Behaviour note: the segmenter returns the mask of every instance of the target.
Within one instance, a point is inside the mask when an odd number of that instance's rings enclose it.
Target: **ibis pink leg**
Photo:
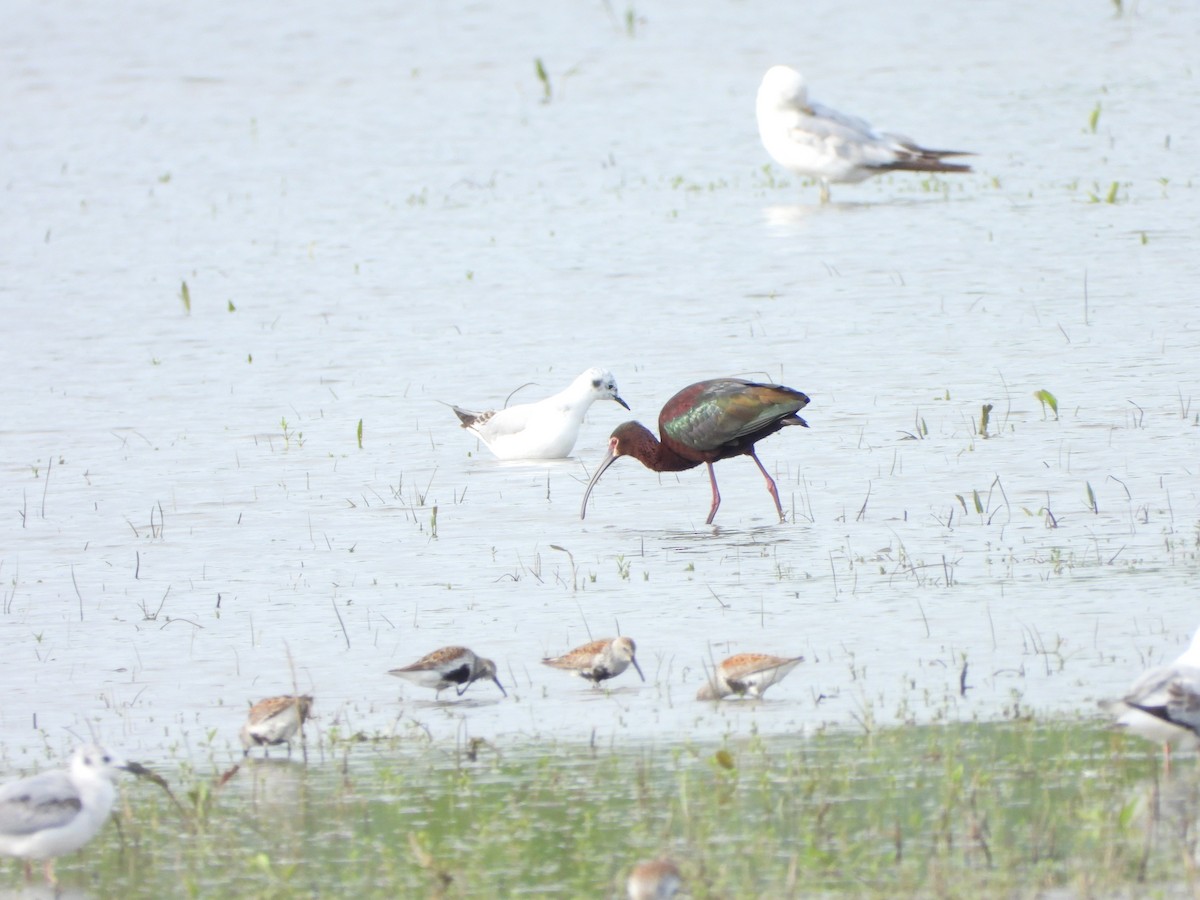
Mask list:
[[[721,500],[715,477],[714,466],[710,463],[706,463],[712,488],[713,498],[710,512],[705,524],[710,526],[714,519]]]
[[[768,489],[773,499],[779,515],[781,523],[786,521],[783,511],[775,482],[764,467],[754,451],[753,446],[746,452],[756,464],[766,481]]]

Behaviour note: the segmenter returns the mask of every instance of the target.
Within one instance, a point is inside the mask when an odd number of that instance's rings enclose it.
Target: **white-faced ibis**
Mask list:
[[[745,653],[729,657],[716,666],[706,683],[697,694],[698,700],[718,700],[729,695],[761,697],[767,688],[781,680],[794,668],[803,661],[803,657],[786,658],[758,653]]]
[[[1165,759],[1169,760],[1170,745],[1177,743],[1195,744],[1200,716],[1189,719],[1187,708],[1189,701],[1188,694],[1200,694],[1200,631],[1198,629],[1186,651],[1170,664],[1151,669],[1135,680],[1124,697],[1118,700],[1105,700],[1100,702],[1101,707],[1117,717],[1114,725],[1152,741],[1163,743]],[[1200,698],[1195,698],[1198,705]]]
[[[921,147],[906,137],[877,131],[866,121],[809,101],[804,80],[799,71],[778,64],[767,71],[758,89],[756,113],[760,137],[767,151],[781,166],[798,175],[818,179],[821,185],[821,202],[829,201],[829,182],[856,183],[874,175],[897,170],[944,173],[972,171],[968,165],[945,162],[944,157],[974,155],[964,151],[933,150]]]
[[[311,695],[298,696],[278,696],[264,699],[252,705],[240,733],[240,739],[244,749],[244,755],[248,755],[252,748],[258,746],[267,747],[286,743],[290,754],[292,738],[310,716],[313,699]]]
[[[611,399],[628,410],[629,406],[619,395],[613,373],[594,367],[583,372],[564,390],[541,401],[482,412],[473,412],[457,406],[452,407],[465,429],[471,430],[498,458],[506,460],[563,458],[569,456],[577,439],[581,424],[589,407],[596,400]]]
[[[26,876],[30,875],[30,859],[45,860],[45,878],[51,885],[57,884],[54,874],[54,858],[78,850],[97,834],[108,818],[116,796],[115,780],[120,770],[129,770],[131,766],[95,744],[76,748],[68,769],[47,771],[0,786],[0,853],[25,859]]]
[[[482,678],[491,679],[506,697],[506,691],[498,679],[496,666],[492,660],[479,657],[468,648],[456,646],[440,648],[405,667],[390,670],[388,674],[405,679],[424,687],[432,688],[438,693],[452,686],[460,697],[473,682]]]
[[[576,648],[561,656],[542,659],[543,664],[577,675],[596,684],[621,674],[632,664],[642,680],[646,681],[636,658],[636,645],[632,638],[622,636],[617,638],[596,640]]]
[[[765,479],[781,521],[784,515],[775,483],[755,453],[755,443],[787,426],[808,426],[796,413],[810,402],[804,393],[781,385],[763,384],[732,378],[719,378],[699,382],[681,390],[662,408],[659,418],[661,441],[639,422],[624,422],[611,434],[608,452],[595,471],[586,489],[581,508],[581,518],[585,518],[587,502],[593,488],[604,471],[621,456],[633,456],[654,472],[683,471],[706,463],[712,488],[712,503],[706,524],[711,524],[721,502],[712,463],[739,455],[750,456]]]

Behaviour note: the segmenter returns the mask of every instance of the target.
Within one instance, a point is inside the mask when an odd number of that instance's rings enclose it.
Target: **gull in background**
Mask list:
[[[1122,699],[1100,701],[1101,708],[1117,717],[1114,725],[1152,741],[1163,743],[1164,759],[1169,767],[1171,744],[1187,743],[1193,747],[1200,746],[1197,730],[1200,720],[1197,710],[1200,704],[1200,631],[1197,630],[1187,650],[1172,663],[1149,670],[1137,679]]]
[[[1167,684],[1166,689],[1165,703],[1153,706],[1144,704],[1137,704],[1135,708],[1176,727],[1189,730],[1195,737],[1200,738],[1200,668],[1192,667],[1181,667]]]
[[[457,406],[451,406],[464,427],[476,435],[500,460],[565,458],[571,453],[587,410],[595,400],[610,399],[629,410],[629,405],[619,396],[615,379],[611,372],[597,367],[582,372],[565,390],[540,401],[476,413]]]
[[[760,136],[767,151],[776,162],[795,174],[820,180],[821,202],[829,202],[829,183],[858,183],[874,175],[896,170],[940,173],[972,171],[968,165],[945,162],[944,157],[974,155],[966,151],[934,150],[921,147],[907,137],[875,130],[868,122],[809,101],[803,75],[788,66],[776,65],[767,71],[757,92],[756,113]]]

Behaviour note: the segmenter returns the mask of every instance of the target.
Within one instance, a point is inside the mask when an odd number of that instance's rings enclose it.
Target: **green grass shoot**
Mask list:
[[[182,282],[180,296],[187,314],[190,316],[191,308],[190,292],[186,280]]]
[[[1058,405],[1056,397],[1044,388],[1035,392],[1033,396],[1038,399],[1042,407],[1043,417],[1045,418],[1047,406],[1053,412],[1056,419],[1058,418]]]
[[[535,69],[537,77],[543,87],[544,94],[542,100],[543,103],[549,103],[552,98],[552,90],[549,77],[546,69],[541,58],[535,58]]]

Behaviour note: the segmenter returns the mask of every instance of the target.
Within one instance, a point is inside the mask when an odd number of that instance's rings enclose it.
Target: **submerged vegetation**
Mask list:
[[[1200,789],[1194,760],[1177,759],[1169,775],[1161,771],[1156,748],[1085,723],[1026,722],[897,728],[862,734],[842,733],[602,748],[576,744],[501,746],[477,740],[456,749],[409,738],[360,744],[328,737],[301,759],[248,760],[224,775],[185,770],[175,790],[182,804],[148,784],[125,784],[119,822],[84,852],[61,861],[59,877],[109,897],[231,894],[258,897],[305,895],[491,897],[530,893],[576,897],[620,897],[622,881],[633,862],[665,854],[677,860],[693,898],[829,896],[1016,896],[1058,887],[1083,897],[1194,891],[1194,826]],[[15,884],[20,872],[11,866],[5,880]]]

